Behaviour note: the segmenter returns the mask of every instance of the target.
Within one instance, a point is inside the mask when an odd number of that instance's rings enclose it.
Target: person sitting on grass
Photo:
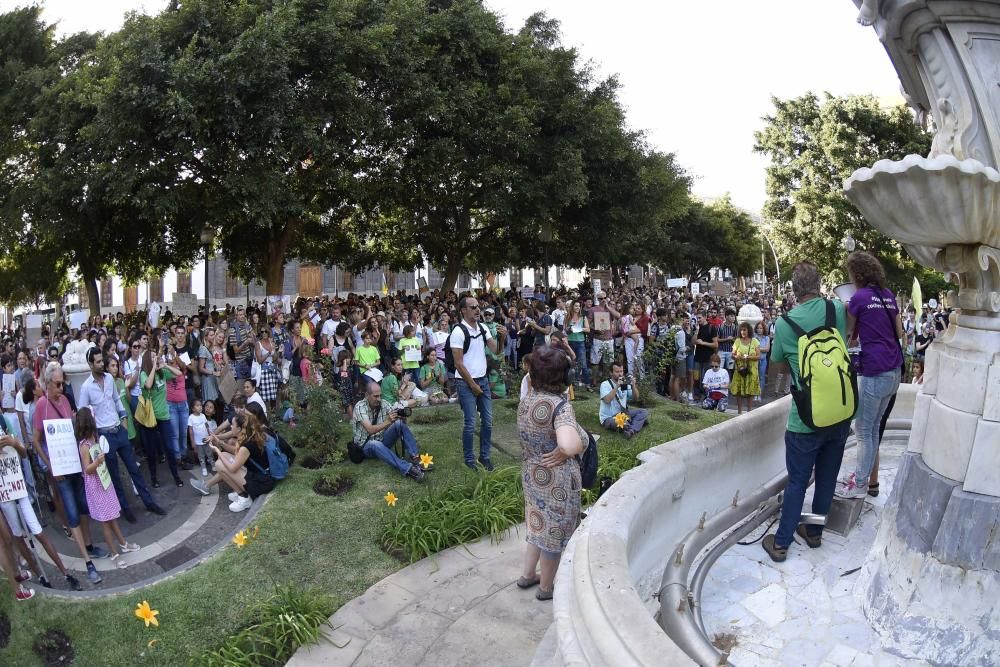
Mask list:
[[[705,397],[702,403],[703,409],[725,412],[728,404],[729,373],[721,367],[721,356],[717,353],[713,353],[710,358],[711,368],[706,371],[702,380],[705,391]]]
[[[352,421],[353,433],[353,444],[362,450],[364,458],[378,458],[396,469],[403,475],[421,483],[424,479],[424,471],[433,470],[433,465],[423,467],[420,461],[416,439],[405,422],[394,407],[382,399],[382,390],[378,383],[368,382],[365,397],[354,405]],[[407,459],[402,459],[395,453],[393,446],[398,439],[402,441]]]
[[[446,379],[446,370],[444,364],[438,359],[436,351],[432,346],[424,351],[424,363],[419,369],[418,383],[421,390],[425,392],[431,405],[437,405],[449,402],[449,397],[445,391]]]
[[[611,376],[601,384],[600,389],[599,420],[604,427],[615,432],[621,431],[629,440],[648,423],[648,411],[643,409],[628,409],[627,404],[629,400],[638,398],[638,388],[630,377],[626,383],[623,364],[616,360],[611,366]]]
[[[399,356],[390,361],[389,372],[381,381],[383,400],[392,406],[399,406],[414,407],[422,402],[419,398],[423,398],[422,404],[426,404],[427,393],[420,391],[420,397],[416,396],[417,389],[416,385],[412,380],[412,375],[407,371],[404,375],[403,361]]]
[[[217,458],[215,465],[215,475],[206,481],[195,478],[190,479],[191,486],[203,495],[209,495],[211,487],[224,482],[234,491],[229,494],[230,503],[229,510],[238,513],[249,509],[254,499],[269,492],[274,488],[275,480],[265,472],[270,467],[265,447],[265,434],[258,419],[248,410],[234,417],[230,430],[238,444],[238,449],[233,454],[226,448],[221,450],[216,437],[209,438],[210,447]]]

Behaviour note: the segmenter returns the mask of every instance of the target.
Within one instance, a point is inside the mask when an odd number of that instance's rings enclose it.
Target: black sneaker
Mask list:
[[[423,482],[425,478],[423,471],[421,471],[418,465],[411,464],[411,466],[406,475],[406,476],[411,478],[418,482]]]
[[[136,523],[137,519],[135,515],[130,508],[123,508],[122,513],[123,517],[130,523]]]
[[[784,562],[787,557],[787,547],[776,547],[774,534],[769,534],[763,538],[762,544],[763,548],[774,562]]]
[[[481,458],[478,460],[487,471],[492,472],[495,470],[495,467],[490,459],[486,458],[487,459]]]
[[[164,517],[167,513],[163,508],[158,505],[154,505],[147,507],[147,511]]]
[[[473,471],[477,471],[477,466],[475,462],[473,461],[465,461],[464,463],[466,467]]]
[[[71,574],[67,574],[65,578],[67,584],[71,590],[76,591],[81,591],[82,587],[79,581],[76,577]]]

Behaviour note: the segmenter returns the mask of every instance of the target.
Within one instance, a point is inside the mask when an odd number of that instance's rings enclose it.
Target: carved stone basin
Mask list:
[[[949,245],[983,245],[1000,248],[1000,172],[974,159],[959,160],[949,154],[928,158],[911,154],[900,161],[879,160],[873,167],[856,170],[844,185],[846,195],[866,217],[867,221],[884,234],[901,242],[923,264],[937,253],[920,250],[939,249]]]

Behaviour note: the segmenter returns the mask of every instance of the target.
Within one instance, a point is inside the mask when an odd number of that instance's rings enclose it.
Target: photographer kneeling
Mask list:
[[[366,458],[378,458],[395,468],[402,474],[420,482],[424,480],[424,470],[430,471],[434,468],[432,464],[425,468],[421,466],[416,440],[404,419],[412,408],[396,408],[382,400],[382,390],[378,383],[368,382],[365,398],[357,402],[354,407],[352,423],[353,431],[353,441],[348,449],[352,462],[359,463]],[[393,446],[397,440],[401,438],[408,460],[402,459],[395,454]]]
[[[638,397],[638,388],[632,381],[631,376],[625,378],[623,364],[616,362],[612,364],[611,377],[602,383],[600,389],[599,420],[604,427],[613,431],[622,431],[627,438],[631,438],[645,426],[648,419],[648,411],[643,409],[627,409],[627,400]],[[617,416],[624,413],[624,419]]]

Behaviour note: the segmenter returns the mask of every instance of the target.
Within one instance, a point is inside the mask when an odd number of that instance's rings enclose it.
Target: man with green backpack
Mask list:
[[[820,547],[822,538],[822,526],[799,525],[806,490],[815,469],[815,484],[812,508],[813,514],[826,515],[830,510],[847,437],[857,403],[857,381],[846,347],[846,314],[842,302],[824,299],[820,294],[820,275],[816,266],[808,261],[797,263],[792,272],[792,286],[798,305],[776,321],[770,361],[782,370],[787,366],[791,371],[793,400],[786,428],[785,439],[788,479],[777,533],[764,537],[763,546],[773,561],[781,562],[786,559],[788,547],[797,533],[811,549]]]

